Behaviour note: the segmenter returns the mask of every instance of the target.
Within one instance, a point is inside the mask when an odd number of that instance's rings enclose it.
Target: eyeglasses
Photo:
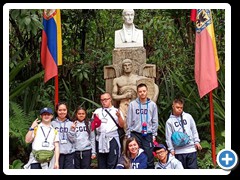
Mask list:
[[[161,155],[167,151],[165,150],[161,151],[156,152],[157,155]]]
[[[106,101],[107,101],[111,98],[104,98],[106,99],[101,99],[101,102]]]

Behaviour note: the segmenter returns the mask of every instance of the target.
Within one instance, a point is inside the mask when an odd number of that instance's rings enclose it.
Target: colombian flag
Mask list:
[[[41,62],[45,71],[44,81],[45,83],[50,79],[58,75],[58,65],[62,65],[62,42],[61,23],[61,19],[60,10],[58,9],[46,9],[48,10],[44,10],[43,17],[43,24],[44,28],[42,31],[42,35],[41,56]]]
[[[219,71],[219,62],[218,58],[215,38],[213,22],[211,11],[210,9],[197,9],[196,12],[196,28],[195,51],[195,80],[197,84],[200,97],[201,98],[208,93],[214,89],[218,87],[217,74],[218,69]],[[194,18],[192,15],[194,12],[194,10],[192,10],[191,19],[194,20]]]

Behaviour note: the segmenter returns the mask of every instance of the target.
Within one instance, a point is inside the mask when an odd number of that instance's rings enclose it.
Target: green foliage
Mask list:
[[[40,78],[44,73],[44,71],[40,72],[27,80],[18,85],[15,89],[13,89],[10,93],[9,99],[11,100],[15,97],[17,96],[24,90],[28,87],[29,87],[32,82]]]
[[[27,132],[32,119],[29,118],[25,113],[19,104],[10,101],[9,104],[10,109],[10,113],[9,128],[9,138],[16,138],[18,139],[18,143],[22,146],[26,146],[25,141],[25,136]]]
[[[198,165],[200,169],[212,169],[217,168],[217,169],[221,168],[217,165],[217,162],[214,166],[213,159],[213,155],[212,150],[211,143],[209,143],[209,142],[205,140],[201,142],[202,150],[200,151],[198,151]],[[216,161],[216,156],[220,150],[225,149],[225,142],[223,141],[218,142],[220,143],[216,143],[215,148],[215,159]],[[221,132],[221,136],[224,137],[225,137],[224,132],[225,131]]]
[[[14,65],[10,66],[11,70],[10,74],[9,75],[9,80],[10,82],[13,81],[16,76],[20,71],[28,62],[31,56],[27,56],[23,61],[17,64],[18,65],[14,67]],[[21,48],[16,52],[15,53],[10,61],[13,62],[15,61],[17,56],[19,56],[19,54],[22,50],[24,48]]]
[[[83,97],[79,97],[82,99],[92,104],[97,108],[101,107],[101,105],[89,99]]]
[[[15,159],[17,160],[14,160],[12,164],[9,165],[9,169],[23,169],[23,167],[24,163],[19,159]]]
[[[43,29],[43,25],[42,24],[39,20],[39,18],[37,14],[35,13],[39,13],[39,10],[28,10],[20,9],[22,10],[16,9],[12,9],[14,10],[10,10],[10,17],[18,23],[19,25],[20,30],[26,30],[34,35],[36,35],[38,30],[38,28]]]
[[[15,102],[10,101],[9,104],[10,111],[9,128],[9,146],[10,150],[9,155],[10,162],[11,162],[16,159],[20,159],[25,160],[28,156],[28,146],[25,142],[25,136],[31,123],[32,122],[29,122],[33,119],[26,115],[21,106]]]

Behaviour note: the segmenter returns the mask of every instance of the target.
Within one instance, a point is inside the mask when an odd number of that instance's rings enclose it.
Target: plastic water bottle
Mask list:
[[[142,136],[144,136],[142,137],[147,136],[147,124],[148,123],[144,122],[142,124]]]

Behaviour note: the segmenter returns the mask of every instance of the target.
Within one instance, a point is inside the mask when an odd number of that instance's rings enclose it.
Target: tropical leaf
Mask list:
[[[102,106],[101,105],[91,100],[84,97],[79,97],[82,99],[94,105],[98,108]]]
[[[44,72],[44,70],[36,74],[32,77],[18,85],[15,89],[13,89],[10,93],[9,99],[11,100],[15,97],[17,96],[27,87],[34,81],[35,81],[41,77],[43,76]]]

